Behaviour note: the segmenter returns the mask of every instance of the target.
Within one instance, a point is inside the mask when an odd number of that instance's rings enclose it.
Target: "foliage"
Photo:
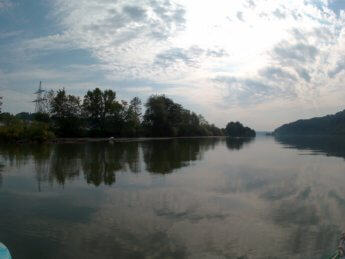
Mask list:
[[[145,105],[146,109],[143,122],[143,126],[147,136],[163,137],[167,136],[171,137],[182,136],[203,136],[222,135],[222,131],[213,125],[209,125],[207,121],[200,115],[199,116],[188,110],[184,109],[182,105],[175,103],[170,99],[162,95],[154,95],[150,97]]]
[[[51,103],[51,115],[54,122],[54,126],[58,135],[61,136],[66,136],[71,137],[80,136],[82,131],[81,126],[82,128],[82,117],[81,119],[82,110],[80,98],[72,95],[67,95],[64,89],[57,91],[56,95],[52,98]]]
[[[117,137],[137,137],[141,136],[162,137],[199,136],[217,136],[224,135],[224,130],[220,129],[213,124],[209,124],[204,117],[186,109],[180,104],[176,103],[163,95],[154,95],[149,98],[145,104],[146,110],[142,117],[142,102],[138,97],[134,97],[129,103],[125,101],[117,101],[115,92],[111,90],[102,90],[97,88],[87,92],[82,101],[79,97],[72,95],[66,93],[65,89],[61,89],[57,91],[48,91],[45,97],[47,106],[44,113],[32,113],[22,112],[14,116],[8,113],[0,113],[0,122],[7,127],[2,129],[3,138],[16,140],[27,139],[30,134],[24,134],[23,131],[28,129],[30,124],[30,130],[42,128],[42,132],[49,131],[53,131],[58,137],[108,137],[112,136]],[[43,140],[45,138],[44,133],[36,133],[41,136]]]
[[[0,140],[5,141],[37,141],[41,142],[44,141],[49,140],[55,137],[54,133],[49,130],[49,125],[44,123],[38,122],[25,122],[17,119],[13,119],[5,125],[0,127]]]
[[[123,108],[124,115],[123,120],[124,118],[124,124],[122,134],[131,137],[135,137],[140,135],[141,133],[141,101],[138,97],[134,97],[130,102],[130,104],[127,109],[126,105],[124,109]]]
[[[151,96],[145,105],[146,109],[143,124],[145,128],[148,135],[155,136],[177,136],[177,121],[178,117],[182,112],[182,107],[164,96]]]
[[[83,109],[85,115],[88,119],[90,129],[92,130],[94,134],[104,136],[112,136],[113,134],[118,135],[120,134],[123,122],[122,117],[122,113],[123,107],[120,103],[116,101],[116,93],[111,90],[107,90],[103,91],[97,88],[92,91],[88,91],[86,95],[84,96]]]
[[[328,115],[323,117],[314,118],[306,120],[299,120],[282,126],[276,129],[274,132],[275,135],[345,135],[345,110],[332,115]]]
[[[240,122],[229,122],[227,125],[225,130],[227,135],[231,137],[254,137],[256,136],[256,132],[252,129],[248,127],[244,127]]]
[[[20,120],[27,121],[32,121],[34,118],[34,114],[26,112],[23,112],[16,114],[15,117],[16,118]]]
[[[40,122],[48,123],[50,122],[50,118],[49,114],[45,113],[34,113],[30,116],[32,116],[31,120],[37,121]]]
[[[5,112],[7,113],[1,113],[0,116],[0,121],[1,123],[6,125],[11,122],[11,121],[15,119],[15,117],[9,113]]]
[[[0,114],[2,111],[2,106],[3,102],[2,101],[3,97],[1,95],[0,97]]]

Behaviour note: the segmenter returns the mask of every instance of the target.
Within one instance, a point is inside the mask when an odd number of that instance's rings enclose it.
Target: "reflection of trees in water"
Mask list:
[[[172,172],[173,170],[188,166],[194,161],[202,159],[204,152],[211,148],[213,149],[218,142],[219,142],[219,138],[197,138],[193,139],[179,139],[163,140],[159,140],[148,142],[143,142],[142,144],[144,156],[144,160],[146,164],[146,170],[152,173],[167,174]]]
[[[64,185],[67,180],[71,180],[74,178],[79,176],[81,170],[80,159],[81,155],[80,154],[80,145],[74,145],[62,144],[60,145],[54,145],[51,152],[51,156],[48,162],[48,168],[44,168],[44,171],[48,173],[49,177],[49,181],[51,182],[55,179],[58,183]]]
[[[15,166],[20,167],[26,165],[32,158],[35,162],[37,161],[38,163],[46,160],[49,158],[52,146],[53,145],[47,144],[35,144],[31,145],[10,144],[6,145],[0,145],[0,153],[4,160],[8,162],[10,166]]]
[[[49,163],[51,153],[52,145],[47,144],[45,145],[36,144],[34,145],[19,145],[10,144],[6,145],[0,145],[0,153],[4,160],[11,166],[21,167],[27,164],[31,161],[35,162],[34,163],[36,174],[36,178],[38,182],[39,190],[41,181],[48,181],[49,175],[45,172],[49,169],[50,161]]]
[[[294,148],[302,150],[310,150],[314,152],[321,152],[327,154],[325,155],[340,157],[345,158],[345,138],[341,137],[310,137],[306,136],[294,137],[290,136],[286,137],[280,136],[274,139],[281,144],[285,145],[291,148]]]
[[[121,171],[140,172],[139,155],[139,145],[136,141],[132,143],[117,143],[113,145],[108,143],[71,144],[39,145],[8,145],[0,147],[0,151],[5,161],[9,161],[9,165],[20,167],[25,165],[33,161],[37,181],[39,190],[42,182],[49,182],[52,184],[55,182],[64,186],[67,180],[72,180],[77,177],[83,172],[87,183],[91,183],[97,186],[103,183],[109,185],[113,184],[116,180],[115,173]]]
[[[82,155],[82,166],[85,178],[87,183],[91,183],[97,186],[103,183],[109,185],[113,184],[116,180],[115,173],[121,170],[125,167],[124,154],[124,148],[122,143],[117,144],[114,146],[107,144],[100,144],[99,143],[92,145],[85,145]]]
[[[201,159],[204,152],[209,149],[214,147],[219,140],[215,138],[204,138],[200,139],[176,139],[172,140],[116,143],[112,144],[108,143],[61,144],[31,145],[14,145],[0,146],[0,151],[5,161],[9,161],[10,165],[20,167],[30,163],[33,161],[39,190],[42,182],[56,183],[64,185],[67,181],[79,177],[82,172],[87,183],[97,185],[103,184],[110,185],[116,182],[116,172],[123,171],[138,173],[141,171],[141,162],[140,156],[142,152],[144,160],[148,172],[166,174],[182,167],[190,165],[191,162]]]
[[[2,186],[3,178],[2,177],[2,173],[4,166],[3,164],[0,164],[0,188]]]
[[[89,143],[87,144],[72,144],[56,145],[52,153],[50,174],[54,176],[58,183],[64,184],[66,179],[72,179],[80,174],[82,171],[87,183],[98,186],[102,184],[110,185],[116,182],[116,172],[121,171],[139,172],[139,156],[138,143],[117,143],[113,145],[108,143]]]
[[[226,144],[228,148],[228,149],[233,150],[239,150],[243,148],[246,145],[254,141],[254,138],[233,138],[230,137],[226,138]]]

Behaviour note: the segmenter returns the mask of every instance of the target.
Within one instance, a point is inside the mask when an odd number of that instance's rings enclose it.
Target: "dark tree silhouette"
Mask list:
[[[227,135],[231,137],[254,137],[256,136],[256,132],[248,127],[244,127],[240,122],[231,122],[229,123],[228,123],[225,130]]]

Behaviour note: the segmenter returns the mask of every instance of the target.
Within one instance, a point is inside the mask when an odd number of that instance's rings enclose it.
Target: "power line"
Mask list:
[[[40,81],[38,89],[34,94],[36,95],[36,99],[32,101],[35,103],[35,112],[38,113],[45,113],[46,111],[46,104],[47,98],[45,96],[46,90],[43,90],[42,87],[42,82]]]

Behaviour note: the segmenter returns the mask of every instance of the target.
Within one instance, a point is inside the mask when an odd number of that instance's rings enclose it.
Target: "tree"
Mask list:
[[[141,124],[141,101],[138,97],[134,97],[130,102],[130,104],[128,107],[123,105],[125,107],[124,112],[124,118],[125,122],[123,130],[123,135],[132,137],[137,136],[140,134]]]
[[[55,97],[55,93],[54,90],[49,90],[44,93],[44,109],[46,114],[50,115],[53,101]]]
[[[112,135],[112,133],[119,133],[120,131],[122,120],[121,115],[122,105],[116,101],[116,93],[111,90],[105,90],[104,92],[98,88],[97,88],[92,91],[88,91],[84,98],[83,106],[83,110],[87,118],[90,123],[91,129],[95,131],[99,135]],[[116,126],[120,126],[117,129]]]
[[[228,136],[233,137],[255,137],[256,135],[255,131],[249,128],[250,127],[245,127],[239,122],[231,122],[227,124],[226,129],[225,129]]]
[[[143,125],[148,135],[153,136],[203,136],[222,135],[220,129],[213,125],[209,125],[205,118],[200,115],[199,116],[186,109],[184,109],[182,105],[175,103],[170,99],[162,95],[155,95],[150,97],[145,105],[146,107],[146,111],[144,116]]]
[[[148,134],[148,135],[161,137],[162,136],[177,136],[176,127],[176,122],[177,124],[176,118],[178,108],[172,100],[168,98],[163,95],[155,95],[150,97],[145,105],[146,110],[144,117],[143,124]]]
[[[12,121],[15,120],[15,117],[11,114],[7,112],[3,112],[5,113],[1,113],[0,116],[0,120],[2,123],[7,125],[8,124]]]
[[[40,113],[36,113],[32,114],[32,119],[39,122],[49,123],[50,121],[50,117],[48,113],[44,112],[38,112]]]
[[[52,98],[51,105],[51,110],[52,118],[54,122],[60,136],[80,136],[81,132],[82,122],[81,112],[82,110],[80,98],[72,95],[67,95],[65,89],[60,89],[62,90],[58,90],[54,98]]]
[[[130,108],[135,117],[139,120],[140,120],[140,118],[142,110],[141,103],[142,105],[141,99],[140,101],[139,97],[134,97],[130,102]]]
[[[22,112],[17,114],[14,116],[18,119],[25,121],[32,121],[33,119],[33,114],[31,114],[27,112]]]

